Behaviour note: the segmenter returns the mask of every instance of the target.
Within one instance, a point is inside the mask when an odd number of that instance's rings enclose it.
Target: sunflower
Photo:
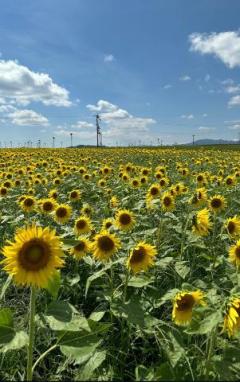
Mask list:
[[[80,212],[84,215],[90,216],[92,214],[93,210],[91,206],[87,203],[82,206],[84,207],[82,207]]]
[[[71,217],[72,209],[69,205],[65,204],[61,204],[57,206],[54,213],[54,217],[55,221],[61,224],[64,224],[69,221],[70,217]]]
[[[240,265],[240,240],[238,240],[236,244],[231,246],[229,249],[229,258],[232,263],[236,263],[235,264],[238,268]]]
[[[224,318],[224,325],[223,329],[228,332],[229,337],[233,336],[240,328],[240,297],[233,297],[229,302],[227,305],[227,310],[226,314]]]
[[[39,201],[39,204],[42,212],[46,214],[53,212],[56,207],[56,201],[52,198],[46,198],[48,199],[43,199]]]
[[[177,325],[186,325],[191,322],[192,317],[192,313],[193,307],[197,304],[205,305],[203,298],[204,298],[204,293],[199,290],[193,292],[183,291],[178,292],[175,297],[173,302],[172,319]]]
[[[51,190],[48,194],[49,198],[52,198],[56,200],[58,195],[58,191],[55,189]]]
[[[70,254],[73,255],[76,260],[80,260],[83,257],[89,252],[90,252],[90,242],[89,240],[85,238],[82,238],[78,240],[78,244],[77,244],[70,250]]]
[[[152,184],[149,188],[147,194],[147,199],[149,200],[154,199],[159,197],[160,193],[160,185],[158,184]]]
[[[225,180],[225,184],[229,187],[234,186],[236,182],[236,181],[235,177],[231,176],[227,176]]]
[[[104,230],[108,230],[110,228],[114,225],[114,219],[112,218],[107,218],[103,220],[102,225],[102,229]]]
[[[15,235],[15,242],[9,242],[9,245],[5,246],[2,251],[5,258],[1,263],[4,264],[4,269],[8,274],[13,275],[14,279],[17,284],[30,285],[42,288],[47,286],[49,280],[56,271],[57,268],[61,268],[64,264],[63,255],[60,244],[61,244],[59,238],[55,235],[55,230],[51,230],[48,227],[44,228],[34,225],[18,230]]]
[[[141,183],[140,184],[140,180],[137,178],[135,178],[131,180],[131,184],[133,188],[139,188]]]
[[[112,196],[110,200],[110,207],[112,208],[116,208],[118,206],[119,202],[118,198],[116,196]]]
[[[27,196],[29,195],[23,197],[25,198],[22,200],[20,204],[22,209],[26,212],[30,212],[34,210],[36,206],[36,200],[31,196]]]
[[[92,228],[93,229],[91,221],[89,217],[83,215],[76,219],[74,226],[74,230],[77,235],[85,234],[91,232]]]
[[[118,229],[125,231],[128,231],[132,229],[135,223],[135,221],[134,216],[132,212],[126,209],[122,209],[124,210],[118,210],[115,217],[115,223]]]
[[[9,190],[5,187],[1,187],[0,190],[0,196],[3,197],[7,195],[8,191]]]
[[[116,253],[121,246],[121,242],[120,242],[119,238],[117,238],[115,234],[111,234],[106,230],[102,230],[99,234],[95,235],[94,240],[91,246],[91,250],[93,254],[94,257],[98,260],[102,261],[106,261],[115,253]]]
[[[205,203],[207,199],[207,192],[205,188],[198,188],[191,198],[189,202],[190,202],[190,204],[196,207],[201,205]]]
[[[162,195],[161,200],[161,204],[163,211],[170,211],[174,210],[175,206],[175,202],[174,197],[168,192],[166,192]]]
[[[226,208],[226,201],[224,197],[220,195],[214,195],[214,196],[210,198],[209,203],[209,207],[212,211],[216,213]]]
[[[131,270],[135,273],[137,273],[141,271],[145,271],[154,264],[154,259],[157,253],[156,247],[142,241],[138,243],[138,244],[135,248],[130,251],[130,254],[127,261],[127,268]]]
[[[203,209],[197,212],[197,214],[193,216],[192,224],[193,224],[192,228],[192,232],[200,236],[207,236],[212,225],[212,224],[209,219],[209,210],[206,208]]]
[[[79,190],[72,190],[69,194],[69,199],[72,201],[76,201],[80,199],[81,193]]]
[[[230,218],[229,217],[225,223],[225,226],[228,232],[229,236],[233,237],[238,236],[240,235],[240,220],[237,216],[233,216],[235,217]]]

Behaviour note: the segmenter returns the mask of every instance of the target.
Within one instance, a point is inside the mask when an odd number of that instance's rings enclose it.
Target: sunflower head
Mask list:
[[[2,252],[5,258],[2,262],[4,269],[8,274],[13,275],[14,279],[17,284],[28,285],[39,287],[45,287],[48,283],[49,279],[53,276],[57,269],[62,267],[64,263],[63,258],[63,253],[61,249],[59,238],[56,235],[54,230],[50,230],[50,228],[44,228],[34,225],[18,230],[15,235],[15,241],[4,247]]]
[[[91,232],[92,228],[93,228],[92,225],[91,221],[89,217],[85,215],[82,215],[75,221],[74,230],[77,235],[85,234]]]
[[[61,224],[64,224],[69,221],[70,217],[71,217],[72,209],[69,205],[65,204],[61,204],[57,206],[54,213],[55,214],[54,217],[55,221]]]
[[[107,230],[111,228],[114,224],[114,219],[112,218],[106,218],[108,219],[104,219],[102,223],[102,228],[103,230]]]
[[[31,196],[27,196],[29,195],[23,197],[25,198],[23,199],[20,204],[22,208],[25,212],[30,212],[34,210],[36,206],[36,200]]]
[[[231,246],[229,249],[229,260],[233,263],[238,267],[240,266],[240,240],[238,240],[236,244]]]
[[[72,190],[69,194],[69,199],[72,201],[76,201],[80,199],[81,194],[79,190]]]
[[[177,325],[186,325],[190,323],[192,319],[193,307],[197,304],[205,305],[204,304],[204,293],[199,290],[193,292],[185,291],[178,292],[175,297],[173,302],[172,319]]]
[[[221,211],[222,210],[226,208],[226,201],[224,197],[220,195],[214,195],[214,196],[210,198],[209,203],[209,207],[212,211],[216,213]]]
[[[42,212],[46,214],[53,212],[56,206],[56,201],[52,198],[47,198],[49,199],[44,199],[40,200],[39,204]]]
[[[70,250],[70,254],[73,255],[76,260],[79,260],[83,258],[89,251],[90,253],[90,242],[86,237],[85,239],[84,237],[79,239],[77,244]]]
[[[91,246],[91,250],[95,259],[102,261],[106,261],[115,253],[116,253],[121,246],[120,240],[117,238],[115,234],[110,234],[107,230],[103,230],[98,234],[94,237],[94,240]]]
[[[230,237],[235,237],[240,235],[240,220],[237,216],[233,216],[235,217],[230,218],[229,217],[225,223],[225,228],[226,228],[228,233]]]
[[[165,192],[162,196],[161,200],[161,204],[163,211],[170,211],[174,210],[175,206],[175,201],[173,195],[172,196],[170,192]]]
[[[115,223],[118,229],[125,231],[128,231],[132,229],[135,223],[135,221],[134,216],[132,212],[126,209],[122,209],[124,210],[118,210],[115,217]]]
[[[197,235],[200,236],[207,236],[212,225],[211,221],[210,220],[209,210],[206,208],[203,209],[199,211],[193,216],[192,225],[192,232]]]
[[[156,254],[157,254],[156,247],[152,245],[148,244],[144,242],[139,242],[137,246],[131,250],[130,254],[127,261],[127,268],[135,273],[137,273],[141,271],[146,271],[149,267],[153,266]]]
[[[231,298],[227,305],[226,313],[224,319],[224,325],[223,329],[228,332],[228,336],[231,337],[233,336],[239,331],[240,327],[240,297],[236,296]]]

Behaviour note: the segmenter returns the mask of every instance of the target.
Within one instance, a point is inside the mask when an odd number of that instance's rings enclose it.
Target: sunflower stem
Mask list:
[[[130,273],[127,269],[127,271],[124,287],[123,298],[123,302],[125,305],[127,294],[128,283],[129,281]]]
[[[33,372],[32,368],[33,360],[33,351],[35,336],[35,323],[34,318],[35,318],[36,298],[36,289],[33,285],[31,288],[30,306],[29,319],[29,343],[28,348],[27,367],[27,381],[32,381],[32,376]]]
[[[210,379],[209,378],[210,366],[211,361],[212,353],[214,349],[215,339],[215,330],[213,330],[209,338],[207,345],[206,365],[206,380]]]

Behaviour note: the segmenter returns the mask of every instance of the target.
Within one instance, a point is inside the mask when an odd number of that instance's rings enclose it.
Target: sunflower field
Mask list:
[[[239,145],[201,148],[154,148],[0,149],[0,380],[68,381],[72,380],[113,381],[240,380],[240,152]]]

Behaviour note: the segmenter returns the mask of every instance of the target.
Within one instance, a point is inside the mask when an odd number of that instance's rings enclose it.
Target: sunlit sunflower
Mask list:
[[[127,268],[135,273],[137,273],[141,271],[145,271],[150,267],[154,265],[154,262],[157,251],[155,246],[148,244],[142,241],[138,243],[138,244],[135,248],[130,251],[130,254],[127,261]]]
[[[87,203],[85,203],[81,209],[81,210],[80,212],[84,215],[91,216],[91,215],[93,211],[92,207]]]
[[[115,223],[118,229],[125,231],[128,231],[132,229],[135,223],[135,219],[133,213],[130,211],[126,209],[122,209],[124,210],[118,210],[115,217]]]
[[[41,210],[44,214],[47,214],[53,212],[56,207],[56,202],[53,198],[49,198],[47,199],[43,199],[39,201],[39,203]]]
[[[118,206],[119,202],[118,198],[116,196],[112,196],[110,200],[110,207],[112,208],[116,208]]]
[[[77,201],[79,200],[81,196],[81,192],[78,190],[72,190],[69,194],[69,199],[72,201]]]
[[[230,218],[229,217],[225,223],[225,226],[230,237],[235,237],[240,235],[240,218],[237,217],[237,216],[233,216],[235,217]]]
[[[114,225],[114,219],[112,218],[107,218],[103,220],[102,225],[102,229],[104,230],[108,230],[110,228]]]
[[[234,186],[236,182],[236,181],[235,177],[231,176],[227,176],[225,180],[225,184],[229,187]]]
[[[158,184],[152,184],[149,188],[147,194],[147,200],[149,200],[154,199],[159,197],[160,193],[160,185]]]
[[[93,228],[91,221],[89,217],[85,215],[83,215],[76,219],[74,226],[74,230],[77,235],[85,234],[91,232],[91,231]]]
[[[209,203],[209,207],[212,211],[216,213],[221,211],[222,210],[226,208],[226,201],[224,197],[220,195],[214,195],[214,196],[210,198]]]
[[[168,192],[166,192],[162,195],[161,200],[161,204],[163,211],[171,211],[175,209],[175,200],[173,196]]]
[[[197,235],[202,236],[207,236],[212,225],[210,218],[209,210],[206,208],[204,208],[196,213],[193,217],[192,224],[192,232]]]
[[[30,212],[34,210],[36,206],[36,200],[31,196],[27,196],[29,195],[25,196],[23,200],[22,200],[20,204],[22,209],[26,212]]]
[[[70,250],[70,254],[72,254],[76,260],[79,260],[83,258],[86,254],[90,252],[90,246],[91,248],[90,241],[86,238],[81,238],[77,241],[79,242]]]
[[[17,284],[30,285],[42,288],[47,286],[49,280],[56,271],[56,269],[60,268],[64,265],[63,254],[60,245],[61,243],[54,230],[50,230],[48,227],[44,228],[33,225],[26,228],[20,229],[17,231],[14,237],[15,241],[4,247],[2,251],[5,258],[2,262],[4,265],[4,269],[8,274],[13,275],[14,279]]]
[[[61,204],[57,206],[54,212],[54,217],[55,221],[61,224],[64,224],[69,221],[70,217],[71,217],[72,209],[69,205],[65,204]]]
[[[232,263],[236,263],[235,264],[238,268],[240,265],[240,240],[238,240],[235,245],[230,246],[229,251],[229,258]]]
[[[197,304],[205,305],[204,304],[204,294],[202,291],[198,290],[193,292],[184,291],[178,292],[175,297],[173,302],[172,319],[177,325],[186,325],[190,323],[192,319],[193,309],[193,307]]]
[[[232,297],[227,305],[227,310],[226,314],[224,318],[224,325],[223,329],[228,332],[229,337],[233,336],[234,335],[239,331],[240,327],[240,297]]]
[[[91,246],[91,250],[95,259],[102,261],[106,261],[115,253],[116,253],[121,246],[121,242],[120,242],[119,238],[117,238],[115,234],[111,234],[106,230],[102,230],[99,234],[95,235],[94,240]]]
[[[51,190],[48,194],[49,198],[52,198],[56,200],[58,195],[58,191],[55,189]]]

